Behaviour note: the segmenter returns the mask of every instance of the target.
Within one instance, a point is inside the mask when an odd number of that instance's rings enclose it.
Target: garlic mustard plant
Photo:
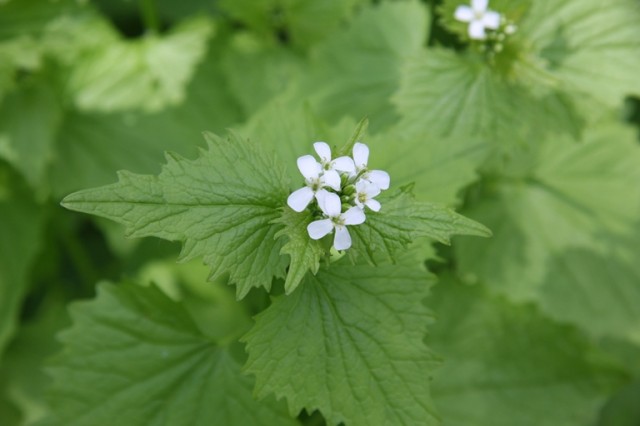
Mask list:
[[[316,219],[308,225],[307,230],[310,237],[315,240],[321,239],[335,230],[333,247],[337,250],[345,250],[351,247],[351,238],[346,226],[363,224],[365,220],[365,206],[376,213],[381,210],[381,204],[373,198],[390,187],[390,176],[386,171],[368,169],[369,148],[364,143],[356,142],[353,147],[352,157],[344,156],[332,159],[331,149],[326,142],[314,142],[314,149],[320,159],[320,163],[310,155],[300,156],[297,161],[298,167],[305,179],[306,186],[295,191],[288,196],[287,203],[294,211],[301,212],[311,205]],[[312,203],[315,197],[317,208]]]
[[[459,5],[455,11],[455,17],[458,21],[469,24],[468,29],[468,34],[471,39],[478,40],[483,40],[487,38],[486,30],[496,30],[500,27],[501,16],[499,13],[488,9],[488,0],[471,0],[471,6]]]

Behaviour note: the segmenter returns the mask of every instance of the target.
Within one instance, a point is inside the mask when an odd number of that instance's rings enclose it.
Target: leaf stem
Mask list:
[[[139,8],[142,19],[146,30],[153,33],[158,33],[160,28],[156,5],[154,0],[139,0]]]

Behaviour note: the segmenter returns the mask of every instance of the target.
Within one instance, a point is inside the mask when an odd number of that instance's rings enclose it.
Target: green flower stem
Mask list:
[[[145,27],[148,32],[158,33],[160,28],[158,15],[156,7],[155,0],[140,0],[139,5],[140,13]]]

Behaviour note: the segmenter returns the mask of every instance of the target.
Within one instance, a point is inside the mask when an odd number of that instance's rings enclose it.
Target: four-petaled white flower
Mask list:
[[[464,5],[458,6],[454,15],[457,20],[469,24],[468,29],[468,34],[471,39],[482,40],[486,39],[486,29],[494,30],[499,29],[501,17],[499,13],[488,9],[488,0],[471,0],[471,7]]]
[[[368,170],[367,166],[369,154],[369,148],[364,144],[357,142],[353,148],[353,157],[355,164],[356,174],[360,174],[361,178],[372,183],[381,190],[385,190],[389,188],[390,182],[390,178],[387,172],[380,170]]]
[[[335,170],[339,172],[346,172],[352,175],[355,171],[354,161],[348,156],[343,156],[332,160],[331,151],[330,146],[325,142],[314,142],[314,149],[318,155],[322,166],[324,170]]]
[[[322,238],[330,233],[335,229],[335,233],[333,246],[337,250],[345,250],[351,247],[352,242],[351,237],[347,229],[347,225],[357,225],[362,224],[365,220],[365,215],[361,208],[355,206],[350,208],[345,212],[341,214],[341,204],[340,197],[336,194],[326,191],[317,195],[318,205],[327,218],[311,222],[307,227],[308,234],[312,239],[317,240]]]
[[[298,158],[297,163],[298,168],[305,179],[306,186],[297,190],[290,194],[287,200],[287,204],[296,212],[301,212],[307,207],[314,197],[327,192],[324,188],[329,187],[339,192],[341,185],[341,180],[337,171],[332,169],[324,170],[323,166],[315,160],[313,156],[307,155]]]
[[[360,209],[364,210],[365,205],[375,212],[379,211],[381,207],[380,203],[372,198],[379,195],[381,191],[379,187],[366,180],[360,180],[355,184],[356,194],[354,200],[356,204]]]

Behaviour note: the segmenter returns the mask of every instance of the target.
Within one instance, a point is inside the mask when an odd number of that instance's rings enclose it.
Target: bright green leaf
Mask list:
[[[372,148],[370,162],[380,169],[387,171],[392,178],[394,185],[404,185],[415,183],[413,192],[418,199],[452,206],[459,203],[458,198],[462,189],[477,179],[476,171],[486,156],[487,151],[484,142],[475,137],[459,138],[446,138],[434,137],[428,133],[410,134],[403,126],[395,126],[387,131],[374,135],[367,142]]]
[[[47,186],[44,181],[46,168],[54,158],[54,144],[62,118],[62,110],[59,101],[48,85],[38,82],[31,82],[24,85],[22,89],[12,92],[0,105],[0,157],[4,158],[23,174],[32,187],[37,188],[41,190]]]
[[[310,239],[307,230],[307,225],[314,220],[310,212],[306,210],[301,213],[295,212],[289,208],[285,208],[282,217],[276,221],[285,227],[274,236],[277,238],[285,236],[288,240],[281,250],[281,254],[288,254],[291,259],[285,282],[285,293],[289,294],[294,291],[303,279],[308,271],[316,274],[320,264],[320,260],[325,253],[325,250],[319,241]]]
[[[304,47],[314,44],[333,33],[352,17],[357,6],[364,4],[368,0],[327,0],[320,2],[312,2],[305,0],[269,0],[257,2],[250,0],[221,0],[219,4],[221,9],[235,19],[244,23],[263,37],[275,38],[276,36],[285,37],[291,45]]]
[[[576,134],[580,123],[573,106],[562,94],[551,94],[541,97],[534,97],[529,88],[503,76],[480,55],[469,53],[462,54],[442,49],[428,49],[411,58],[405,66],[400,87],[393,100],[402,116],[399,126],[409,133],[422,133],[440,137],[470,137],[483,139],[487,142],[497,142],[504,145],[511,145],[526,141],[539,139],[543,134],[565,132]]]
[[[396,259],[398,250],[421,238],[428,238],[449,245],[451,236],[456,235],[471,235],[487,237],[491,235],[491,231],[481,224],[457,214],[453,210],[441,205],[417,200],[409,193],[408,189],[404,188],[390,196],[383,195],[378,198],[382,205],[380,212],[367,211],[367,219],[362,225],[348,227],[354,240],[353,251],[363,256],[371,263],[376,263],[376,257],[382,255],[391,260]]]
[[[417,53],[425,43],[429,27],[428,12],[424,6],[416,1],[403,1],[401,2],[384,2],[366,9],[353,21],[348,29],[336,33],[313,50],[308,76],[302,81],[300,90],[303,96],[309,96],[312,107],[321,117],[336,121],[347,115],[357,120],[368,116],[374,129],[381,129],[398,120],[389,99],[399,86],[401,66],[408,57]]]
[[[66,426],[108,424],[117,418],[122,424],[133,426],[159,423],[181,425],[292,425],[296,424],[275,401],[256,402],[251,396],[252,380],[240,373],[240,365],[235,353],[228,348],[218,347],[200,332],[183,306],[171,300],[155,287],[144,287],[133,284],[112,285],[104,284],[98,287],[98,295],[95,300],[74,304],[71,309],[73,326],[62,334],[63,350],[54,360],[50,369],[54,380],[51,390],[50,404],[56,423]]]
[[[591,424],[611,389],[622,382],[622,373],[601,360],[600,354],[590,346],[587,339],[573,328],[559,325],[545,318],[531,306],[514,306],[499,298],[489,296],[478,286],[466,286],[446,277],[436,286],[433,298],[428,299],[438,318],[427,339],[437,353],[443,356],[445,361],[433,380],[433,395],[444,419],[450,426],[570,426]]]
[[[197,73],[188,88],[186,101],[179,106],[165,109],[161,113],[149,114],[132,112],[113,114],[82,113],[75,111],[67,111],[57,141],[57,160],[52,166],[51,179],[54,194],[60,197],[78,189],[107,184],[113,180],[114,171],[124,169],[134,170],[141,173],[157,173],[165,151],[170,150],[183,155],[192,155],[196,153],[195,147],[201,142],[200,132],[207,130],[221,132],[240,119],[238,108],[225,86],[216,58],[211,55],[198,67]],[[211,85],[212,80],[221,82],[216,86]]]
[[[65,198],[62,204],[67,208],[104,217],[126,225],[126,234],[131,237],[154,236],[184,243],[181,255],[183,261],[202,256],[205,263],[212,267],[212,280],[229,272],[231,282],[237,284],[237,297],[242,298],[254,287],[270,288],[272,277],[284,276],[285,263],[279,252],[283,244],[273,238],[279,227],[270,224],[280,216],[280,208],[286,200],[287,186],[284,169],[273,156],[263,152],[232,134],[227,140],[208,133],[208,148],[195,160],[188,160],[173,154],[167,154],[167,162],[159,176],[139,175],[127,172],[119,172],[119,183],[75,193]]]
[[[548,63],[549,70],[560,80],[562,90],[582,93],[595,98],[609,106],[619,106],[625,96],[632,94],[640,94],[640,33],[637,28],[640,17],[640,6],[636,0],[612,0],[604,4],[599,0],[537,0],[532,2],[532,8],[519,25],[520,35],[534,46]]]
[[[116,111],[139,108],[149,111],[157,111],[167,106],[181,103],[185,97],[185,88],[194,74],[196,66],[206,54],[208,41],[213,29],[211,22],[204,18],[196,18],[179,24],[166,36],[151,35],[135,41],[118,40],[95,47],[78,58],[71,69],[68,86],[79,109],[94,111]]]
[[[456,244],[457,261],[465,277],[486,283],[491,289],[517,301],[536,301],[550,317],[578,325],[590,333],[639,340],[640,314],[634,307],[640,303],[639,271],[637,266],[638,216],[640,209],[640,151],[634,133],[619,125],[610,125],[589,131],[585,140],[577,143],[564,139],[549,139],[528,152],[529,166],[525,167],[518,163],[517,170],[526,170],[523,175],[504,178],[495,182],[478,205],[464,213],[487,224],[494,232],[494,238],[480,243],[467,239]]]
[[[30,191],[22,186],[17,179],[9,178],[7,183],[12,183],[5,188],[0,185],[0,190],[5,190],[0,195],[0,261],[0,358],[4,348],[16,329],[21,305],[29,287],[29,268],[40,247],[40,241],[42,237],[44,213],[41,207],[32,200]],[[5,179],[7,171],[0,164],[0,181]]]
[[[329,269],[321,269],[316,276],[307,273],[304,283],[291,295],[278,297],[269,308],[257,316],[255,326],[245,337],[249,354],[246,371],[256,376],[256,393],[260,398],[272,393],[288,400],[290,410],[293,415],[305,407],[309,413],[318,408],[330,424],[344,423],[355,426],[370,426],[394,424],[420,425],[436,425],[440,424],[429,393],[430,377],[437,361],[422,340],[431,316],[421,301],[427,294],[428,287],[427,275],[418,264],[371,267],[344,263],[333,263]]]

